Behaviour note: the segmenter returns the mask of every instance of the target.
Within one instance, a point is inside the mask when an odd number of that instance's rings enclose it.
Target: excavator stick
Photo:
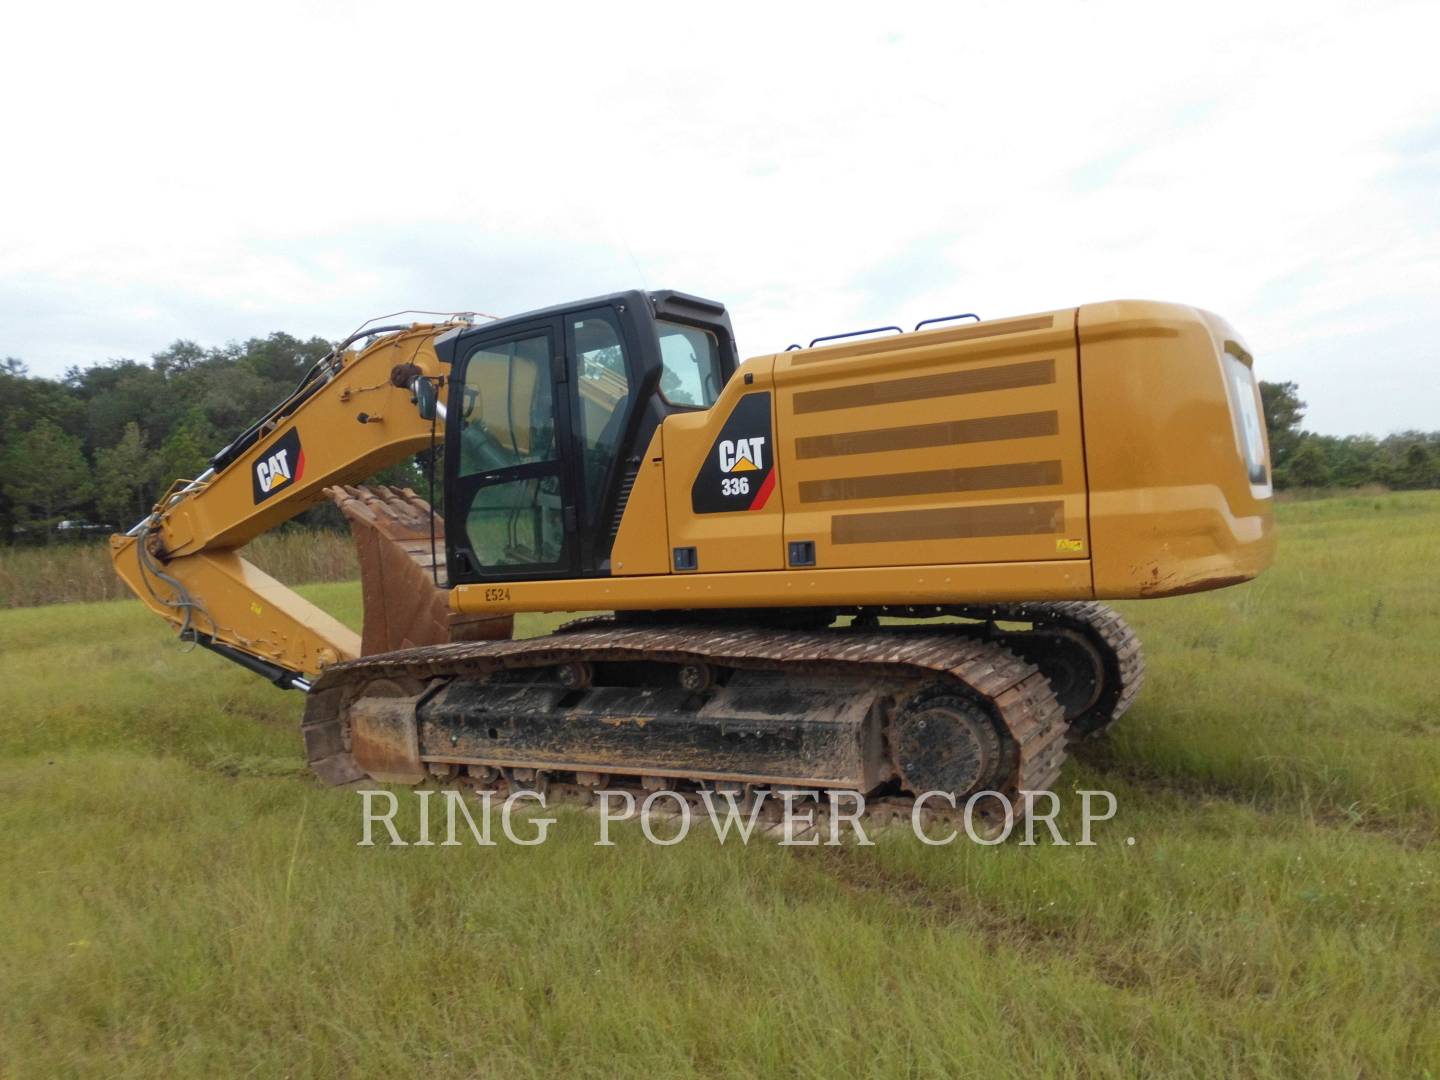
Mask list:
[[[512,615],[461,615],[450,610],[444,561],[444,521],[410,488],[344,485],[325,489],[349,523],[356,546],[361,576],[364,611],[361,648],[362,656],[451,642],[508,639],[514,634]]]

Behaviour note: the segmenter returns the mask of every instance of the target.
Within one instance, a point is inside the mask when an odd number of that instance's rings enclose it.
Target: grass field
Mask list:
[[[128,599],[131,594],[111,566],[108,540],[99,538],[78,542],[29,547],[0,547],[0,609],[60,603]],[[350,581],[358,576],[358,562],[349,532],[296,527],[262,535],[244,549],[245,557],[281,581],[308,583]]]
[[[1440,1076],[1440,674],[1440,495],[1420,492],[1283,505],[1279,565],[1255,583],[1218,593],[1125,606],[1148,645],[1149,686],[1114,736],[1068,765],[1059,789],[1113,789],[1120,813],[1096,830],[1097,847],[924,847],[904,833],[886,833],[876,848],[721,847],[698,832],[677,848],[653,848],[623,825],[614,848],[594,847],[594,819],[564,813],[543,847],[360,848],[359,796],[321,788],[304,773],[296,725],[302,702],[207,654],[185,655],[135,602],[0,611],[0,1074],[4,1075],[553,1075]],[[359,613],[354,585],[319,585],[303,591],[354,623]]]

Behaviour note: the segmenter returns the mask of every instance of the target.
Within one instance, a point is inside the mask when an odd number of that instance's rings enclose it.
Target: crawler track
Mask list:
[[[973,605],[892,606],[837,610],[835,614],[853,614],[857,622],[876,627],[880,617],[911,619],[961,618],[969,622],[947,624],[952,632],[999,642],[1046,673],[1066,714],[1072,743],[1102,735],[1128,710],[1144,683],[1145,663],[1140,641],[1124,618],[1110,606],[1096,601],[1071,601]],[[1029,629],[1001,628],[998,623],[1029,624]]]
[[[1072,742],[1102,736],[1130,708],[1144,683],[1145,661],[1140,641],[1126,620],[1110,606],[1093,600],[999,605],[959,610],[968,617],[1005,622],[1031,622],[1031,631],[997,633],[997,638],[1060,682],[1075,676],[1073,662],[1093,665],[1093,670],[1080,677],[1096,677],[1093,696],[1086,702],[1078,701],[1059,684],[1055,688],[1066,705]],[[1052,660],[1062,668],[1057,674],[1052,666]]]
[[[908,815],[919,784],[905,779],[909,771],[923,777],[976,775],[976,788],[997,791],[1016,804],[1020,792],[1051,787],[1065,759],[1066,719],[1045,675],[998,641],[955,632],[955,624],[802,631],[741,626],[628,624],[600,616],[573,624],[563,632],[528,640],[454,643],[378,655],[336,666],[323,673],[308,697],[304,726],[309,762],[322,780],[339,785],[372,776],[413,782],[428,774],[488,788],[547,787],[554,793],[589,798],[595,789],[630,789],[639,796],[664,787],[692,801],[706,788],[751,795],[760,790],[854,787],[866,793],[871,819]],[[940,731],[979,732],[967,742],[954,760]],[[958,783],[925,785],[965,796]],[[931,801],[939,816],[947,817],[945,801]],[[377,755],[375,729],[388,741]]]

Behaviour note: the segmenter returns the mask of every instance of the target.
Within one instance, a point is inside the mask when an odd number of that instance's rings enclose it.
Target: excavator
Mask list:
[[[470,316],[370,327],[340,342],[281,403],[215,455],[203,476],[176,482],[142,522],[110,540],[113,564],[130,589],[183,637],[305,696],[302,736],[311,768],[327,784],[453,782],[491,791],[538,786],[583,797],[611,787],[643,792],[859,791],[893,810],[933,791],[964,801],[986,791],[1011,801],[1053,785],[1071,745],[1104,732],[1131,706],[1144,676],[1142,649],[1128,623],[1102,600],[1173,596],[1246,582],[1270,565],[1274,548],[1269,451],[1250,351],[1221,317],[1183,304],[1118,300],[984,322],[972,314],[825,338],[740,362],[725,306],[678,291],[628,291],[482,322]],[[359,545],[365,612],[359,635],[244,559],[245,543],[328,498],[341,507]],[[426,450],[441,459],[442,515],[411,489],[360,486],[368,476]],[[514,638],[517,613],[593,612],[540,637]]]

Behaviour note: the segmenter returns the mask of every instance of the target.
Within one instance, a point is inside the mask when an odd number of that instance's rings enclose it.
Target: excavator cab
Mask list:
[[[434,343],[437,356],[450,367],[445,424],[446,538],[450,584],[600,576],[610,573],[610,555],[625,501],[653,433],[668,414],[710,408],[738,365],[731,322],[722,304],[681,293],[628,291],[448,332]]]

